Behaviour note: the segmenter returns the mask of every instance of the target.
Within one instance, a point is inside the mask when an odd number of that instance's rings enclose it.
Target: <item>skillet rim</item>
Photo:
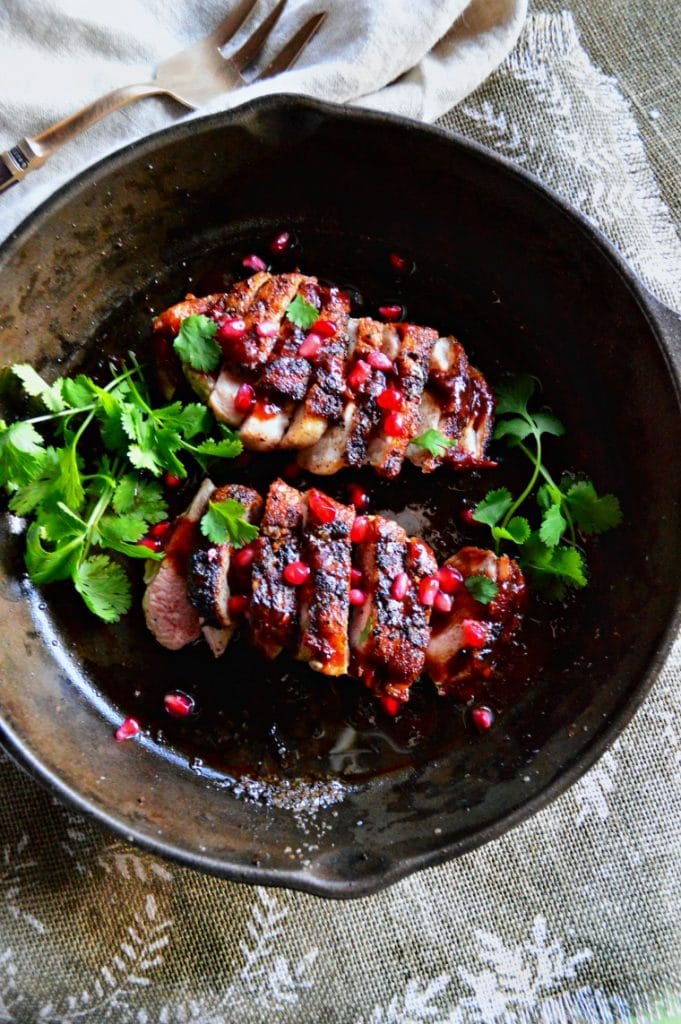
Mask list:
[[[0,707],[0,742],[15,763],[39,782],[129,842],[172,861],[232,881],[293,889],[324,897],[349,898],[371,895],[413,872],[445,862],[502,835],[542,809],[572,786],[598,759],[624,730],[650,691],[665,662],[681,626],[681,575],[674,600],[674,609],[648,667],[618,709],[573,760],[537,793],[522,805],[474,833],[456,841],[437,845],[427,852],[390,859],[380,872],[360,877],[321,877],[314,874],[314,863],[301,871],[232,863],[162,839],[127,824],[124,818],[97,805],[43,764],[26,742],[8,725]],[[262,111],[283,112],[294,108],[315,113],[326,119],[393,125],[400,130],[440,139],[492,165],[503,176],[513,176],[572,221],[606,259],[643,314],[655,344],[664,361],[678,407],[681,413],[681,318],[651,294],[607,237],[564,199],[525,168],[459,134],[399,116],[353,106],[344,106],[293,94],[280,93],[254,99],[228,109],[179,122],[114,150],[63,184],[35,208],[0,242],[0,266],[14,256],[24,236],[38,227],[45,215],[74,198],[103,172],[111,173],[147,151],[155,151],[166,142],[180,141],[206,130],[227,127]]]

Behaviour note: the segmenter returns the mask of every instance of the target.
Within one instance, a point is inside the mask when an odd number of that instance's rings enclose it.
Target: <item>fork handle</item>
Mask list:
[[[104,95],[73,114],[63,119],[34,136],[21,139],[17,144],[7,151],[0,153],[0,192],[5,191],[22,179],[30,172],[40,167],[58,149],[93,124],[119,108],[146,96],[164,94],[182,102],[174,93],[152,82],[120,87]]]

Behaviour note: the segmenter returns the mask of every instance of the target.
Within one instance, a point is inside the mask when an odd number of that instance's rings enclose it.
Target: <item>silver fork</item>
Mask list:
[[[271,12],[236,51],[226,58],[220,51],[243,25],[258,1],[242,0],[211,34],[159,64],[151,82],[117,88],[36,135],[22,139],[8,151],[0,153],[0,192],[10,187],[41,166],[58,149],[97,121],[123,106],[144,97],[162,94],[191,109],[196,109],[220,94],[247,84],[243,73],[259,54],[282,13],[287,0],[280,0]],[[262,71],[249,81],[258,81],[284,71],[292,65],[319,28],[327,14],[321,13],[310,18]]]

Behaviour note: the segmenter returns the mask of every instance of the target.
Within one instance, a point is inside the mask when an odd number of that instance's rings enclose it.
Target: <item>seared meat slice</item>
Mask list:
[[[288,564],[302,560],[302,545],[301,532],[305,510],[304,495],[281,480],[276,480],[270,487],[265,504],[259,537],[253,542],[254,552],[252,575],[252,597],[249,613],[250,633],[253,644],[270,658],[276,657],[284,647],[291,648],[295,645],[299,616],[299,589],[285,581],[283,573]]]
[[[369,445],[368,460],[382,476],[393,478],[399,474],[410,439],[417,434],[421,401],[427,380],[431,352],[437,339],[437,331],[410,324],[399,324],[394,329],[400,339],[400,344],[394,359],[397,385],[403,396],[402,410],[396,414],[402,416],[402,424],[399,431],[388,431],[387,426],[393,414],[388,412],[380,429]]]
[[[300,640],[297,657],[310,662],[310,667],[325,674],[335,676],[347,673],[349,662],[348,627],[351,563],[350,534],[355,517],[354,509],[337,502],[313,488],[306,494],[303,559],[310,568],[310,576],[301,588],[300,629]]]
[[[223,653],[233,633],[236,623],[229,611],[229,600],[231,593],[229,574],[231,559],[234,549],[230,543],[214,544],[200,534],[189,561],[187,588],[189,600],[199,614],[205,638],[216,657]],[[257,522],[262,511],[263,501],[259,494],[250,488],[240,485],[226,485],[215,490],[210,497],[212,501],[221,502],[231,499],[237,501],[243,506],[245,517],[249,522]]]
[[[297,449],[300,463],[313,472],[327,475],[347,465],[371,464],[381,476],[392,478],[399,474],[405,456],[428,473],[442,465],[457,469],[489,465],[484,452],[490,437],[494,407],[492,395],[482,375],[469,364],[462,346],[452,337],[438,337],[434,330],[408,323],[386,324],[364,318],[350,319],[348,295],[300,273],[276,275],[260,273],[235,286],[231,292],[199,299],[189,296],[154,320],[158,369],[166,394],[177,371],[171,343],[184,317],[200,311],[221,324],[222,365],[217,373],[201,373],[185,365],[184,372],[197,394],[208,403],[218,419],[239,430],[244,446],[254,450]],[[297,295],[318,311],[319,331],[300,328],[285,315]],[[438,458],[409,441],[433,427],[454,443]],[[397,408],[379,399],[386,387],[399,396]],[[244,321],[232,336],[224,337],[229,318]]]
[[[363,588],[368,595],[364,605],[354,608],[350,628],[350,642],[352,650],[353,673],[378,692],[406,700],[410,686],[423,670],[429,635],[430,609],[419,601],[419,584],[424,577],[435,572],[437,567],[431,551],[423,541],[409,541],[405,532],[398,524],[381,516],[367,517],[366,537],[356,545],[355,564],[362,574]],[[406,586],[399,590],[399,583],[406,578]]]
[[[198,523],[205,511],[209,500],[215,489],[211,480],[205,480],[187,510],[175,520],[173,531],[166,545],[165,556],[161,562],[149,562],[149,579],[143,599],[143,607],[147,626],[161,645],[171,650],[177,650],[200,637],[201,625],[198,613],[189,601],[187,591],[187,578],[189,557],[195,543],[198,532]]]
[[[469,679],[490,677],[495,668],[495,660],[503,644],[507,642],[518,628],[526,597],[526,589],[523,576],[517,564],[505,555],[497,557],[492,551],[466,546],[444,564],[460,571],[465,580],[473,576],[485,576],[497,584],[498,590],[496,597],[488,604],[482,604],[473,597],[464,585],[455,592],[452,611],[445,616],[435,616],[426,657],[426,669],[439,693],[446,694],[454,690],[458,684]]]

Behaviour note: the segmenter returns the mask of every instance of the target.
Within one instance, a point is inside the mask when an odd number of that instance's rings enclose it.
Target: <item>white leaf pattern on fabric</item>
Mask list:
[[[582,825],[588,818],[593,817],[602,822],[608,818],[609,814],[608,796],[614,792],[616,784],[615,780],[619,765],[614,753],[606,752],[597,764],[581,779],[577,782],[571,793],[580,807],[576,819],[576,825]]]

